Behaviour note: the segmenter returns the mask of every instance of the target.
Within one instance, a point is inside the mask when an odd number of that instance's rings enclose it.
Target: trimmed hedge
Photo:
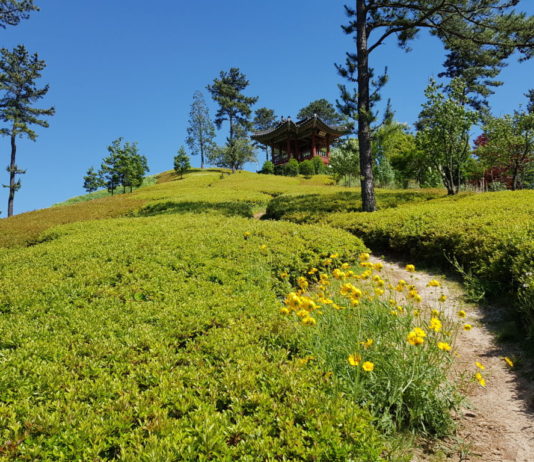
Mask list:
[[[2,361],[0,380],[0,434],[3,460],[226,460],[379,461],[384,446],[367,413],[359,409],[348,397],[336,392],[316,367],[303,367],[297,356],[303,354],[293,323],[279,315],[279,295],[290,290],[290,280],[278,277],[282,271],[297,276],[312,266],[320,266],[323,256],[335,252],[348,261],[364,249],[360,240],[343,231],[214,215],[184,214],[94,221],[55,228],[40,238],[41,244],[23,249],[0,249],[0,353]]]

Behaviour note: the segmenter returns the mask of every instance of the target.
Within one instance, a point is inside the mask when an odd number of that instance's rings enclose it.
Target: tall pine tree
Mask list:
[[[48,122],[40,117],[45,116],[51,116],[56,112],[53,107],[42,109],[33,107],[36,101],[44,97],[49,89],[48,85],[38,88],[35,81],[41,77],[41,72],[46,66],[45,62],[39,59],[37,54],[30,55],[23,45],[19,45],[12,51],[5,49],[0,49],[0,90],[2,94],[0,101],[0,119],[8,126],[0,130],[0,134],[10,137],[11,147],[10,163],[7,169],[10,175],[8,206],[8,217],[13,215],[14,200],[15,194],[20,188],[20,180],[17,180],[17,176],[26,172],[16,165],[17,144],[16,139],[26,136],[34,142],[37,138],[37,133],[30,128],[33,124],[42,127],[49,127]]]
[[[201,161],[201,168],[204,168],[204,164],[210,153],[214,148],[215,128],[209,116],[209,111],[202,93],[200,91],[196,91],[193,96],[193,101],[190,112],[189,125],[187,129],[187,137],[186,141],[191,151],[191,155],[200,155]]]
[[[493,53],[501,62],[517,49],[525,60],[531,57],[534,49],[534,19],[513,10],[520,0],[353,0],[352,6],[344,6],[349,20],[343,28],[345,33],[354,37],[356,50],[348,53],[345,64],[336,66],[340,74],[349,81],[353,88],[341,85],[341,101],[339,105],[345,115],[357,120],[362,192],[362,206],[364,211],[374,211],[376,207],[372,167],[373,163],[371,151],[372,125],[375,118],[374,107],[379,98],[380,89],[386,81],[384,76],[374,78],[374,73],[369,61],[370,55],[391,37],[395,37],[400,47],[408,51],[408,43],[416,37],[420,30],[425,29],[442,40],[447,50],[457,53],[462,59],[469,60],[472,66],[479,65],[486,69],[499,70],[497,61],[487,61],[488,53]],[[453,66],[448,66],[449,71],[453,72]],[[497,77],[494,72],[490,77]]]
[[[227,72],[221,71],[218,78],[214,79],[213,84],[206,87],[211,94],[213,99],[219,106],[219,108],[216,114],[215,123],[219,130],[223,122],[228,121],[229,125],[229,145],[237,138],[244,137],[251,128],[250,116],[252,111],[251,106],[257,102],[258,97],[251,97],[245,96],[242,92],[248,87],[249,83],[244,74],[240,72],[239,68],[232,68]]]

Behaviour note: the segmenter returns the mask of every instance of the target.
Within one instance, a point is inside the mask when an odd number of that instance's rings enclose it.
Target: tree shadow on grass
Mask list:
[[[191,201],[187,202],[176,202],[169,201],[146,206],[137,212],[137,216],[143,217],[147,217],[166,214],[195,213],[218,212],[226,216],[239,216],[249,218],[253,218],[252,204],[245,202],[209,202],[203,201],[195,202]]]

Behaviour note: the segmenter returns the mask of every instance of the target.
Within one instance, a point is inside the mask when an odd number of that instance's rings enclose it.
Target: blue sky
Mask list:
[[[155,0],[151,2],[144,0],[36,0],[42,10],[17,26],[0,31],[1,47],[11,48],[21,43],[48,63],[41,82],[50,84],[50,92],[40,106],[55,105],[56,115],[50,119],[50,129],[39,129],[37,142],[19,141],[17,164],[29,172],[22,177],[22,187],[15,199],[15,213],[42,208],[83,193],[82,177],[89,166],[98,166],[111,141],[121,136],[130,141],[138,141],[141,153],[147,156],[152,174],[172,168],[172,158],[185,139],[188,114],[194,90],[203,90],[213,115],[216,109],[204,88],[223,70],[238,66],[251,82],[247,94],[260,97],[256,107],[265,106],[275,109],[278,115],[295,116],[299,109],[315,99],[326,98],[333,102],[338,96],[337,84],[341,82],[333,63],[344,61],[344,52],[352,49],[351,39],[342,33],[340,26],[345,20],[342,0],[272,0],[268,1],[234,0]],[[444,52],[438,41],[423,34],[413,44],[412,53],[402,52],[391,40],[372,57],[372,63],[379,71],[388,65],[390,80],[384,91],[384,100],[390,97],[398,120],[412,124],[417,117],[429,77],[440,72]],[[524,93],[534,86],[534,61],[518,64],[514,60],[501,74],[504,85],[491,100],[495,115],[510,112],[525,102]],[[7,184],[8,138],[0,140],[0,184]],[[0,190],[0,208],[3,217],[7,208],[7,189]],[[534,2],[523,0],[520,8],[534,15]],[[226,135],[227,126],[219,134],[221,143]],[[192,165],[199,166],[199,158],[192,157]],[[260,166],[252,164],[247,167],[253,171]]]

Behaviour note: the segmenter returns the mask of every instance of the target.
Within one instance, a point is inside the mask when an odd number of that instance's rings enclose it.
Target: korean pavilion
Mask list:
[[[329,125],[323,121],[316,115],[313,116],[296,122],[292,122],[291,118],[284,119],[274,127],[268,130],[256,132],[252,135],[252,139],[262,144],[271,148],[271,157],[274,164],[277,165],[284,164],[292,158],[296,159],[300,162],[307,159],[311,159],[316,156],[320,157],[324,164],[329,164],[330,158],[330,147],[333,141],[343,135],[347,134],[348,130],[344,127],[333,126]]]

